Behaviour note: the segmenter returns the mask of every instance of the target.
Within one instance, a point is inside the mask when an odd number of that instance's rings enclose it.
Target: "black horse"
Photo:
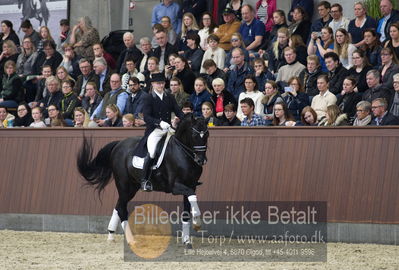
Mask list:
[[[191,212],[193,217],[192,221],[194,229],[199,230],[201,223],[200,214],[195,193],[196,187],[200,184],[199,179],[202,173],[202,167],[206,162],[206,158],[207,140],[209,135],[206,122],[201,118],[196,119],[191,115],[182,120],[177,129],[175,135],[172,135],[167,145],[163,161],[159,168],[153,171],[151,179],[153,183],[154,190],[169,193],[176,195],[183,195],[184,211]],[[77,165],[80,173],[84,178],[88,184],[96,187],[100,193],[110,181],[112,174],[114,177],[119,196],[110,222],[108,228],[109,234],[108,239],[113,241],[113,235],[120,221],[124,230],[127,223],[128,215],[127,204],[135,195],[140,188],[140,177],[142,177],[142,170],[133,167],[132,160],[134,150],[140,141],[142,137],[134,137],[119,141],[115,141],[110,143],[105,146],[98,152],[97,156],[93,159],[93,150],[90,142],[85,138],[81,149],[78,154]],[[190,246],[189,236],[184,234],[190,226],[188,220],[183,220],[183,240],[186,245]]]

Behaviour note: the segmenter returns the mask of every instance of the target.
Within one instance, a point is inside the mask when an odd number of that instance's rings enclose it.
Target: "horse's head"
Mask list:
[[[202,118],[196,118],[190,114],[185,117],[182,121],[176,133],[177,138],[184,144],[192,150],[194,155],[194,160],[197,164],[201,166],[205,164],[207,160],[206,155],[207,146],[207,142],[209,135],[208,129],[206,121]]]

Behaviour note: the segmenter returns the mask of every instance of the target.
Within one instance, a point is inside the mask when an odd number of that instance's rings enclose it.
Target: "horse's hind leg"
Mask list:
[[[184,195],[183,197],[183,201],[184,213],[188,213],[183,215],[182,216],[182,241],[186,248],[188,249],[192,249],[192,242],[190,236],[190,204],[188,200],[188,197]]]

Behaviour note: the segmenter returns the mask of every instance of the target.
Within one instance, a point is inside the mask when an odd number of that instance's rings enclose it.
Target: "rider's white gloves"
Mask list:
[[[166,122],[162,121],[161,120],[160,125],[161,129],[166,130],[170,127],[170,124]]]

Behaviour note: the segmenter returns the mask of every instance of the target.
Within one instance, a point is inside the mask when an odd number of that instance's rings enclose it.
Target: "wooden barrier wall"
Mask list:
[[[272,201],[317,200],[328,202],[328,222],[381,223],[399,224],[399,128],[307,128],[295,127],[293,128],[213,128],[210,133],[208,160],[202,178],[203,185],[199,187],[198,196],[201,201]],[[76,169],[76,155],[84,135],[93,137],[96,151],[108,142],[130,136],[139,136],[143,134],[143,129],[16,129],[0,129],[1,146],[0,163],[0,213],[65,214],[102,216],[110,215],[118,197],[113,182],[109,185],[103,195],[101,204],[96,193],[90,187],[82,186],[83,182]],[[180,200],[180,198],[166,194],[155,192],[151,194],[140,193],[134,200]]]

